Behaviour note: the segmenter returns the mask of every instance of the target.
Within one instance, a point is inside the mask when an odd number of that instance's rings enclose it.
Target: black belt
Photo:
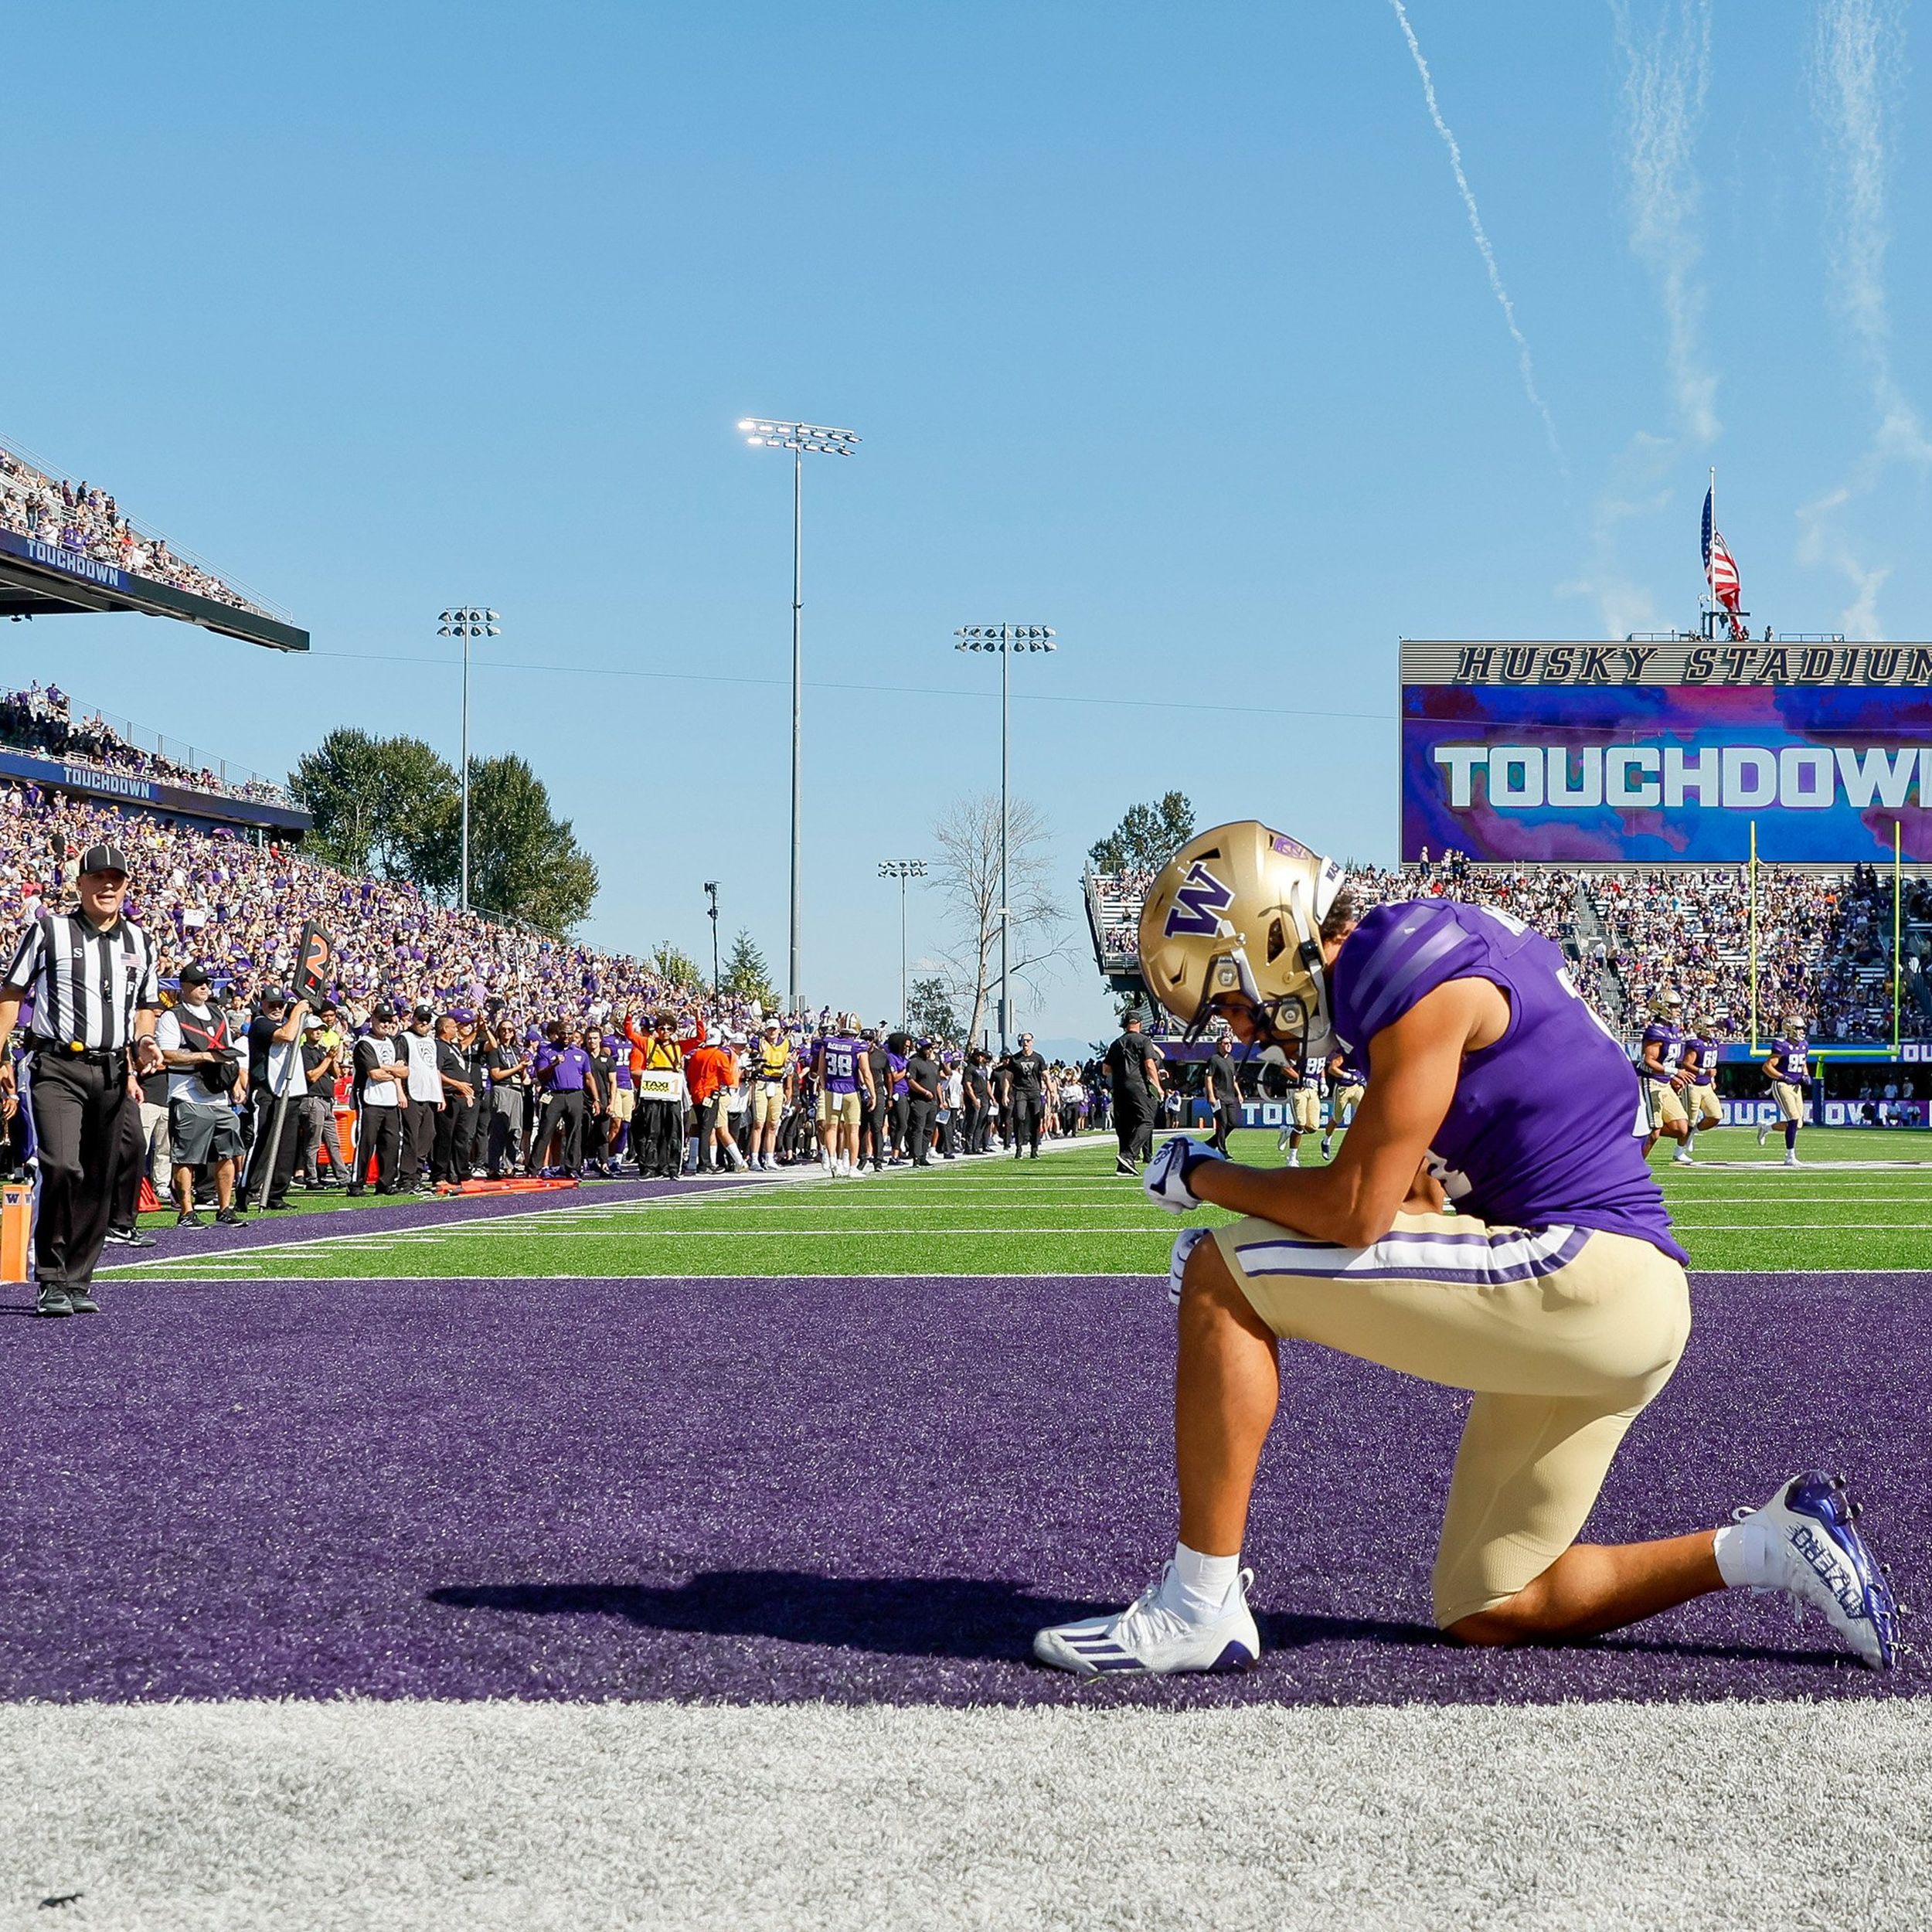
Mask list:
[[[29,1042],[28,1050],[37,1056],[45,1055],[65,1060],[78,1060],[98,1065],[110,1066],[124,1063],[125,1049],[89,1049],[78,1043],[63,1043],[36,1039]]]

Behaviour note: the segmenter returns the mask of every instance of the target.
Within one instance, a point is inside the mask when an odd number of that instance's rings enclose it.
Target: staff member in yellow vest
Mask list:
[[[148,1075],[163,1064],[153,1036],[161,1005],[153,941],[123,915],[129,866],[119,847],[103,842],[90,847],[80,859],[78,909],[69,913],[39,913],[17,944],[0,986],[0,1091],[10,1113],[18,1103],[9,1042],[28,998],[33,1003],[26,1032],[29,1105],[38,1159],[39,1189],[34,1240],[38,1315],[48,1317],[99,1311],[90,1287],[109,1226],[124,1109],[139,1104],[129,1096],[129,1071]]]
[[[777,1136],[787,1104],[796,1090],[796,1070],[792,1049],[783,1035],[781,1022],[776,1017],[766,1020],[750,1056],[753,1081],[750,1165],[753,1169],[775,1170]]]
[[[649,1021],[642,1030],[628,1016],[622,1029],[632,1048],[631,1067],[638,1098],[631,1136],[641,1178],[678,1179],[682,1170],[685,1094],[683,1067],[685,1053],[705,1040],[706,1028],[700,1016],[692,1036],[683,1037],[671,1017],[662,1016]]]

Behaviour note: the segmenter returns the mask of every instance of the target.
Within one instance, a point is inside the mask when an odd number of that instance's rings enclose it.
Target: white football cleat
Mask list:
[[[1801,1165],[1794,1150],[1787,1151],[1783,1158],[1782,1165],[1789,1167],[1795,1167]]]
[[[1844,1479],[1815,1471],[1784,1484],[1764,1508],[1743,1519],[1761,1524],[1769,1536],[1770,1588],[1784,1590],[1800,1604],[1817,1607],[1848,1647],[1872,1668],[1889,1668],[1898,1661],[1897,1609],[1886,1573],[1853,1521],[1859,1510],[1845,1495]]]
[[[1688,1151],[1680,1148],[1673,1153],[1672,1158],[1673,1165],[1696,1165],[1694,1158]]]
[[[1041,1662],[1086,1677],[1135,1674],[1227,1673],[1247,1669],[1258,1659],[1261,1650],[1258,1630],[1245,1597],[1253,1572],[1242,1570],[1219,1616],[1210,1622],[1193,1622],[1158,1601],[1171,1563],[1134,1604],[1118,1613],[1043,1629],[1034,1638],[1033,1655]]]
[[[1757,1130],[1757,1140],[1758,1147],[1761,1149],[1767,1145],[1769,1136],[1772,1130],[1770,1126],[1763,1126]]]

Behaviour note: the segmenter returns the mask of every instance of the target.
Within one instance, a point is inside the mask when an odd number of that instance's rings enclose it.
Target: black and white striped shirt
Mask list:
[[[32,920],[14,951],[3,979],[5,986],[23,989],[33,1002],[28,1039],[95,1050],[119,1050],[132,1043],[136,1011],[159,1007],[156,950],[150,937],[123,917],[106,931],[97,930],[78,913],[65,914],[42,913]]]

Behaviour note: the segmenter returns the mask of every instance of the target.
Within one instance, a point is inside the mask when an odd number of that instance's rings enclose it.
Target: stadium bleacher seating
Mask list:
[[[343,872],[274,844],[256,845],[225,832],[175,825],[156,815],[68,798],[51,799],[32,784],[0,784],[0,899],[22,920],[53,886],[52,854],[57,832],[74,853],[97,838],[111,838],[127,849],[132,866],[129,910],[157,939],[164,985],[191,958],[205,962],[217,979],[254,992],[293,980],[298,939],[304,920],[317,920],[333,937],[338,952],[334,990],[358,1021],[377,999],[487,1010],[498,1003],[520,1019],[601,1025],[614,1015],[692,1006],[692,990],[672,985],[643,962],[436,905],[412,886]],[[762,1016],[752,1003],[728,995],[702,1002],[714,1028],[746,1030]]]
[[[238,778],[231,770],[188,765],[136,743],[98,713],[73,720],[72,699],[57,685],[36,684],[0,696],[0,748],[11,747],[111,772],[131,774],[220,796],[293,808],[295,802],[285,788],[255,774]]]
[[[194,560],[172,549],[165,538],[142,533],[122,512],[114,497],[96,486],[53,478],[16,452],[0,445],[0,527],[113,565],[134,575],[245,611],[270,615]]]
[[[1352,882],[1369,903],[1437,895],[1461,898],[1511,913],[1558,941],[1576,963],[1579,988],[1617,1031],[1633,1033],[1667,989],[1682,993],[1688,1014],[1723,1038],[1747,1037],[1751,1031],[1750,882],[1746,867],[1578,872],[1475,867],[1454,852],[1428,866],[1351,869]],[[1815,1040],[1889,1040],[1892,1033],[1892,878],[1869,866],[1819,871],[1760,866],[1757,889],[1757,1012],[1760,1033],[1771,1032],[1793,1009],[1806,1015]],[[1102,972],[1121,976],[1133,972],[1138,919],[1151,873],[1089,874],[1084,881],[1089,921]],[[1901,1037],[1932,1039],[1932,880],[1907,880],[1901,918]]]

